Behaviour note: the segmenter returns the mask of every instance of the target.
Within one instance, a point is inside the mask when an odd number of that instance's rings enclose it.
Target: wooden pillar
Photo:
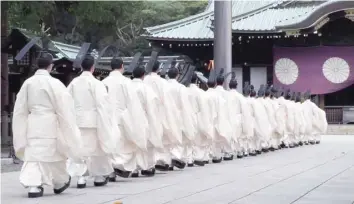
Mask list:
[[[9,123],[8,118],[9,92],[8,69],[8,54],[6,53],[1,53],[1,142],[8,142],[8,126],[9,128],[8,121]],[[1,16],[1,44],[3,45],[7,40],[7,35],[8,21],[7,17],[8,7],[8,2],[2,0],[1,5],[1,11],[2,9]]]
[[[320,95],[319,96],[319,107],[324,110],[325,104],[325,96],[326,95],[322,94]]]

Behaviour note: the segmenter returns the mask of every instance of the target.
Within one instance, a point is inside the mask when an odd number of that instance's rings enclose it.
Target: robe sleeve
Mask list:
[[[217,102],[217,109],[218,113],[217,116],[216,129],[220,136],[224,137],[227,142],[230,142],[231,140],[231,128],[230,124],[228,120],[228,115],[227,104],[225,99],[221,97],[218,97]]]
[[[252,128],[253,121],[252,114],[251,116],[251,111],[248,104],[246,100],[240,100],[241,110],[242,117],[241,124],[243,134],[248,136],[252,134],[253,126]]]
[[[28,116],[29,114],[27,96],[27,83],[25,82],[17,95],[13,113],[12,125],[13,137],[13,142],[15,153],[18,158],[22,160],[24,159],[24,154],[25,148],[27,144],[27,134]]]
[[[162,117],[158,114],[161,113],[158,109],[160,108],[159,105],[159,100],[156,95],[152,90],[147,87],[145,87],[146,93],[146,110],[149,128],[150,130],[150,140],[154,147],[159,148],[163,148],[162,137],[163,136]]]
[[[180,97],[179,99],[182,107],[181,112],[183,131],[186,137],[192,141],[194,140],[196,133],[195,131],[196,129],[195,125],[196,123],[195,119],[192,114],[193,112],[191,108],[187,91],[185,87],[180,87],[179,92],[180,90]]]
[[[208,98],[201,93],[199,92],[197,96],[197,109],[198,107],[197,114],[197,118],[199,131],[204,134],[207,138],[212,139],[213,137],[212,130],[213,132],[213,126],[211,122],[209,112],[210,112],[209,109],[207,102],[208,102]]]
[[[178,115],[177,108],[174,102],[172,97],[168,91],[169,90],[164,89],[163,92],[163,97],[164,109],[166,120],[166,121],[168,124],[167,134],[171,141],[175,141],[179,143],[180,144],[182,144],[182,132],[179,125],[179,120],[175,117]]]
[[[147,126],[148,128],[148,122],[146,117],[144,114],[144,110],[141,103],[140,102],[139,97],[135,91],[128,91],[126,86],[125,86],[123,87],[122,87],[127,100],[127,107],[122,116],[122,121],[127,134],[126,135],[130,141],[137,145],[140,149],[145,150],[147,149],[147,140],[148,132]]]
[[[108,112],[109,109],[107,107],[109,106],[108,97],[107,91],[105,86],[102,82],[98,81],[94,84],[90,84],[94,86],[95,87],[90,87],[93,92],[94,99],[96,103],[97,113],[97,133],[102,150],[107,154],[111,154],[111,153],[115,152],[116,142],[117,137],[114,137],[112,129],[112,123],[110,114]]]

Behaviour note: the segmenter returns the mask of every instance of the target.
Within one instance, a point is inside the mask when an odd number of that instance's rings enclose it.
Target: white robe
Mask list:
[[[82,176],[88,172],[91,176],[103,176],[108,175],[113,171],[109,157],[115,150],[116,146],[116,139],[113,134],[112,118],[109,113],[109,106],[107,90],[104,84],[100,81],[94,78],[90,72],[84,71],[81,75],[77,77],[69,84],[68,89],[72,96],[73,96],[76,114],[76,120],[81,132],[84,144],[83,146],[84,156],[82,161],[70,161],[68,167],[69,173],[73,176]]]
[[[139,151],[147,150],[147,132],[148,125],[147,120],[143,111],[144,111],[139,100],[137,93],[131,90],[132,86],[132,81],[123,75],[118,71],[112,71],[109,76],[102,81],[108,88],[110,107],[110,113],[112,117],[114,135],[117,139],[117,147],[112,156],[112,163],[114,168],[126,171],[133,171],[139,166],[143,168],[147,167],[141,154],[137,155]]]
[[[38,70],[34,75],[25,81],[17,95],[17,99],[15,103],[12,126],[13,134],[13,142],[16,156],[24,161],[20,176],[20,182],[25,186],[34,186],[63,184],[68,181],[69,176],[66,171],[65,164],[67,157],[80,158],[81,154],[82,142],[79,130],[76,123],[73,100],[66,88],[60,81],[50,76],[49,72],[45,70]]]
[[[131,91],[135,91],[138,97],[138,101],[139,101],[142,107],[143,111],[142,118],[146,118],[147,124],[145,127],[146,129],[146,137],[148,142],[146,151],[139,151],[140,154],[143,158],[145,162],[145,167],[140,166],[140,168],[145,169],[153,168],[156,162],[155,153],[155,149],[160,150],[164,148],[162,140],[163,130],[162,124],[161,117],[158,110],[160,105],[159,100],[155,92],[140,79],[133,79],[132,84]],[[137,129],[144,128],[144,126],[139,126],[140,127]]]
[[[243,151],[248,151],[248,141],[253,135],[254,123],[254,119],[251,114],[250,109],[250,107],[247,100],[243,95],[236,91],[237,90],[232,89],[231,91],[230,89],[230,94],[233,99],[230,99],[230,102],[234,104],[234,114],[240,114],[240,116],[235,118],[237,119],[238,117],[239,121],[239,126],[237,125],[238,121],[234,121],[234,125],[231,127],[236,130],[235,137],[237,138],[238,144],[240,149],[237,150],[238,152]]]
[[[251,153],[255,151],[257,147],[256,146],[256,141],[257,139],[255,134],[256,132],[255,127],[256,129],[256,116],[254,108],[253,103],[255,99],[249,96],[247,97],[245,97],[250,115],[251,116],[249,125],[248,126],[250,131],[249,134],[247,141],[247,147],[246,151]]]
[[[272,131],[271,129],[271,125],[269,121],[269,117],[266,110],[265,106],[265,99],[261,97],[260,98],[256,98],[253,103],[254,112],[255,116],[255,120],[256,124],[255,129],[255,134],[258,138],[258,140],[256,144],[258,150],[261,150],[261,148],[267,148],[269,147],[269,143],[271,136]]]
[[[211,146],[213,137],[213,124],[211,124],[209,107],[208,106],[206,93],[195,84],[191,84],[189,87],[190,95],[190,101],[193,112],[196,118],[196,126],[197,130],[196,135],[194,140],[193,157],[194,160],[203,161],[209,161],[209,147]]]
[[[270,140],[270,144],[273,148],[277,148],[278,144],[277,143],[276,134],[275,134],[277,126],[277,122],[275,112],[276,114],[276,110],[273,104],[272,99],[268,98],[270,97],[265,97],[267,98],[264,98],[264,103],[263,103],[268,116],[268,120],[270,124],[271,130]]]
[[[231,138],[232,149],[233,153],[236,153],[241,151],[241,143],[242,143],[240,138],[242,133],[242,123],[241,125],[242,117],[242,109],[241,102],[239,98],[238,93],[236,90],[231,90],[227,92],[227,96],[226,100],[228,105],[227,105],[229,109],[228,114],[231,129],[232,133]]]
[[[221,97],[219,93],[216,89],[212,88],[207,89],[208,96],[209,94],[210,109],[212,112],[212,117],[214,125],[215,131],[213,143],[213,149],[212,147],[213,156],[217,159],[221,158],[223,156],[222,153],[225,146],[230,146],[231,142],[231,128],[228,119],[228,112],[226,100],[222,97]]]
[[[280,103],[278,99],[273,98],[271,100],[275,113],[274,112],[276,123],[276,128],[274,133],[275,135],[274,137],[276,141],[276,145],[280,145],[284,136],[286,128],[286,105],[282,103]]]
[[[168,82],[155,73],[151,73],[144,77],[144,83],[151,87],[158,97],[160,105],[158,111],[159,111],[158,115],[161,115],[163,128],[163,134],[162,138],[164,147],[164,149],[156,153],[156,158],[158,161],[158,163],[165,164],[171,164],[171,157],[170,148],[175,145],[182,145],[182,133],[179,128],[178,121],[176,117],[178,114],[177,109],[173,101],[173,97],[172,97],[170,92],[168,92]]]
[[[174,79],[170,79],[168,85],[169,88],[168,91],[171,95],[173,97],[173,101],[177,110],[177,115],[175,116],[181,131],[182,131],[182,145],[177,145],[173,148],[171,152],[175,158],[184,160],[185,162],[192,163],[192,145],[197,132],[196,123],[196,118],[192,110],[189,97],[189,93],[186,87],[178,82]]]
[[[286,124],[285,133],[283,139],[282,139],[285,144],[288,145],[292,142],[294,135],[295,123],[294,110],[291,101],[287,100],[282,97],[281,96],[278,100],[280,104],[280,105],[284,105],[286,108]]]

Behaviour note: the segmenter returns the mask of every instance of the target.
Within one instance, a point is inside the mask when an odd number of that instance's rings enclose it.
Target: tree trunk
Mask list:
[[[8,71],[9,73],[8,64],[8,57],[7,53],[1,53],[1,130],[2,128],[1,135],[2,135],[1,140],[3,144],[3,142],[7,142],[9,141],[4,141],[8,136],[8,116],[9,90]],[[1,5],[1,43],[2,45],[6,42],[7,38],[8,21],[7,16],[8,6],[8,2],[2,0]]]

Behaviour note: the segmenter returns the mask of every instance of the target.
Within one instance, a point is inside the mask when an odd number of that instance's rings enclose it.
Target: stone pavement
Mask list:
[[[45,188],[45,197],[37,199],[28,199],[26,190],[19,184],[18,179],[19,172],[3,173],[1,184],[1,199],[4,204],[105,204],[112,204],[120,199],[124,204],[203,204],[207,203],[214,204],[313,204],[354,204],[354,136],[324,136],[321,145],[304,146],[292,149],[287,149],[260,155],[218,164],[210,164],[204,167],[188,167],[184,170],[165,173],[160,173],[152,178],[141,177],[137,178],[121,179],[117,182],[104,187],[94,187],[91,181],[86,189],[76,189],[76,180],[72,183],[71,187],[61,195],[55,196],[50,188]]]

